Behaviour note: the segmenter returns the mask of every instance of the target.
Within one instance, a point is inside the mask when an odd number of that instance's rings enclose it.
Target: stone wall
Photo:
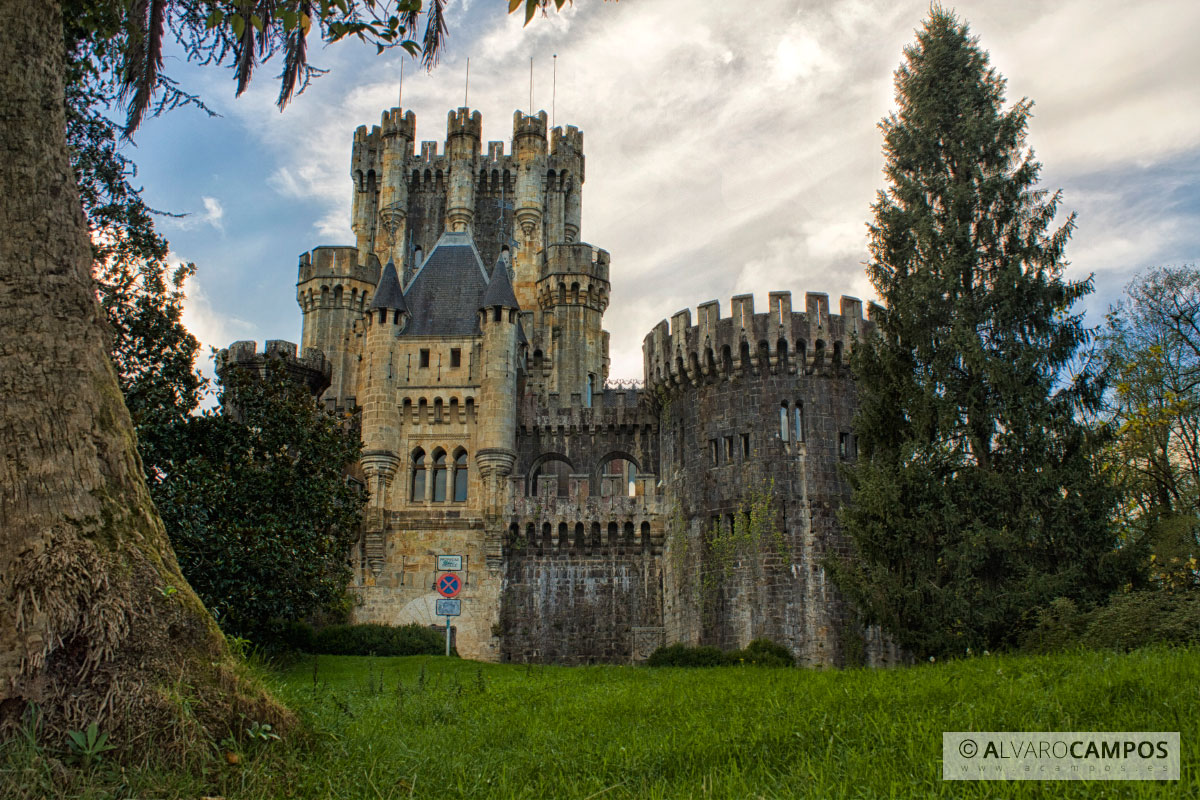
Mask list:
[[[613,547],[604,552],[539,552],[531,548],[518,552],[509,551],[501,603],[500,627],[502,660],[514,662],[545,662],[562,664],[627,663],[642,661],[662,643],[662,575],[660,559],[651,552],[618,553]]]
[[[851,427],[856,405],[855,386],[845,362],[857,331],[864,327],[857,301],[843,300],[849,318],[829,317],[824,296],[810,296],[809,314],[791,313],[789,296],[775,293],[770,314],[754,314],[749,297],[734,298],[735,317],[721,320],[715,302],[700,309],[707,331],[689,325],[689,314],[676,315],[675,326],[660,325],[647,339],[647,377],[660,402],[661,471],[666,515],[664,619],[666,640],[736,648],[762,636],[787,645],[804,665],[834,665],[891,659],[879,637],[865,637],[826,573],[826,558],[850,553],[837,523],[837,510],[849,492],[839,468],[856,457],[857,443]],[[751,511],[758,519],[746,524]]]
[[[567,498],[552,492],[526,498],[521,477],[512,479],[506,514],[509,523],[504,550],[505,571],[500,603],[501,658],[506,661],[578,664],[600,662],[629,663],[643,660],[662,643],[662,506],[649,481],[643,482],[640,495],[588,496],[586,479],[573,481]]]

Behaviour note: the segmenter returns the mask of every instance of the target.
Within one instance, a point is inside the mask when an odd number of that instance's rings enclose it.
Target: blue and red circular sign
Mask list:
[[[447,598],[451,598],[455,597],[460,593],[462,586],[460,579],[455,573],[444,573],[438,577],[435,583],[435,588],[440,595]]]

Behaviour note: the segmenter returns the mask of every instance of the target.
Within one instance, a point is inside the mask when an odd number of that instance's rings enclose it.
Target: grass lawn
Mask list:
[[[237,766],[218,760],[189,774],[97,767],[85,776],[55,779],[58,790],[71,797],[378,798],[652,798],[1197,797],[1200,792],[1200,650],[1144,650],[1127,655],[1093,652],[1048,656],[992,656],[885,671],[817,671],[761,668],[659,669],[603,666],[570,668],[483,664],[440,658],[308,657],[272,674],[276,692],[303,717],[307,732],[288,741],[244,745]],[[1015,731],[1180,731],[1182,751],[1181,782],[942,782],[941,732],[946,730]],[[4,782],[29,769],[30,753],[8,753]],[[30,797],[43,796],[50,784],[27,779]]]

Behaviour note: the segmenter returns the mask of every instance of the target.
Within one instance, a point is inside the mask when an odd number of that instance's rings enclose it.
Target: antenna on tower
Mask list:
[[[552,111],[551,128],[555,128],[556,85],[556,74],[557,54],[553,54],[552,87]]]
[[[466,63],[466,73],[464,89],[464,107],[469,107],[468,98],[469,94],[469,64],[470,60],[468,56]]]
[[[400,76],[398,94],[398,100],[397,107],[402,108],[403,73],[404,60],[402,57],[400,68]]]
[[[533,99],[534,77],[533,70],[534,60],[531,56],[530,63],[530,84],[529,115],[532,116]]]

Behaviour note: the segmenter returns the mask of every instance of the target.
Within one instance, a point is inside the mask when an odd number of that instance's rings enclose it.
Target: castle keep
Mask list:
[[[835,315],[824,294],[808,294],[797,309],[787,292],[770,293],[769,308],[756,313],[751,295],[733,297],[727,317],[713,301],[659,323],[644,339],[644,382],[609,382],[608,334],[601,325],[609,297],[609,253],[579,241],[585,168],[582,133],[574,127],[547,129],[546,114],[514,114],[512,143],[481,142],[481,115],[463,107],[449,113],[445,143],[414,143],[415,115],[391,108],[376,127],[355,131],[351,168],[355,246],[318,247],[300,257],[297,298],[304,316],[301,347],[269,341],[266,354],[284,358],[328,408],[360,412],[364,453],[352,472],[370,496],[361,538],[353,550],[355,622],[445,624],[435,613],[435,556],[463,555],[462,615],[451,623],[460,654],[477,659],[571,663],[638,661],[660,645],[678,642],[735,647],[764,636],[787,645],[804,664],[882,663],[896,656],[875,632],[861,629],[825,575],[823,558],[844,548],[835,513],[847,491],[838,464],[855,456],[854,386],[845,365],[850,347],[872,327],[857,299],[843,297]],[[238,342],[220,355],[224,361],[258,367],[264,357],[251,342]]]

